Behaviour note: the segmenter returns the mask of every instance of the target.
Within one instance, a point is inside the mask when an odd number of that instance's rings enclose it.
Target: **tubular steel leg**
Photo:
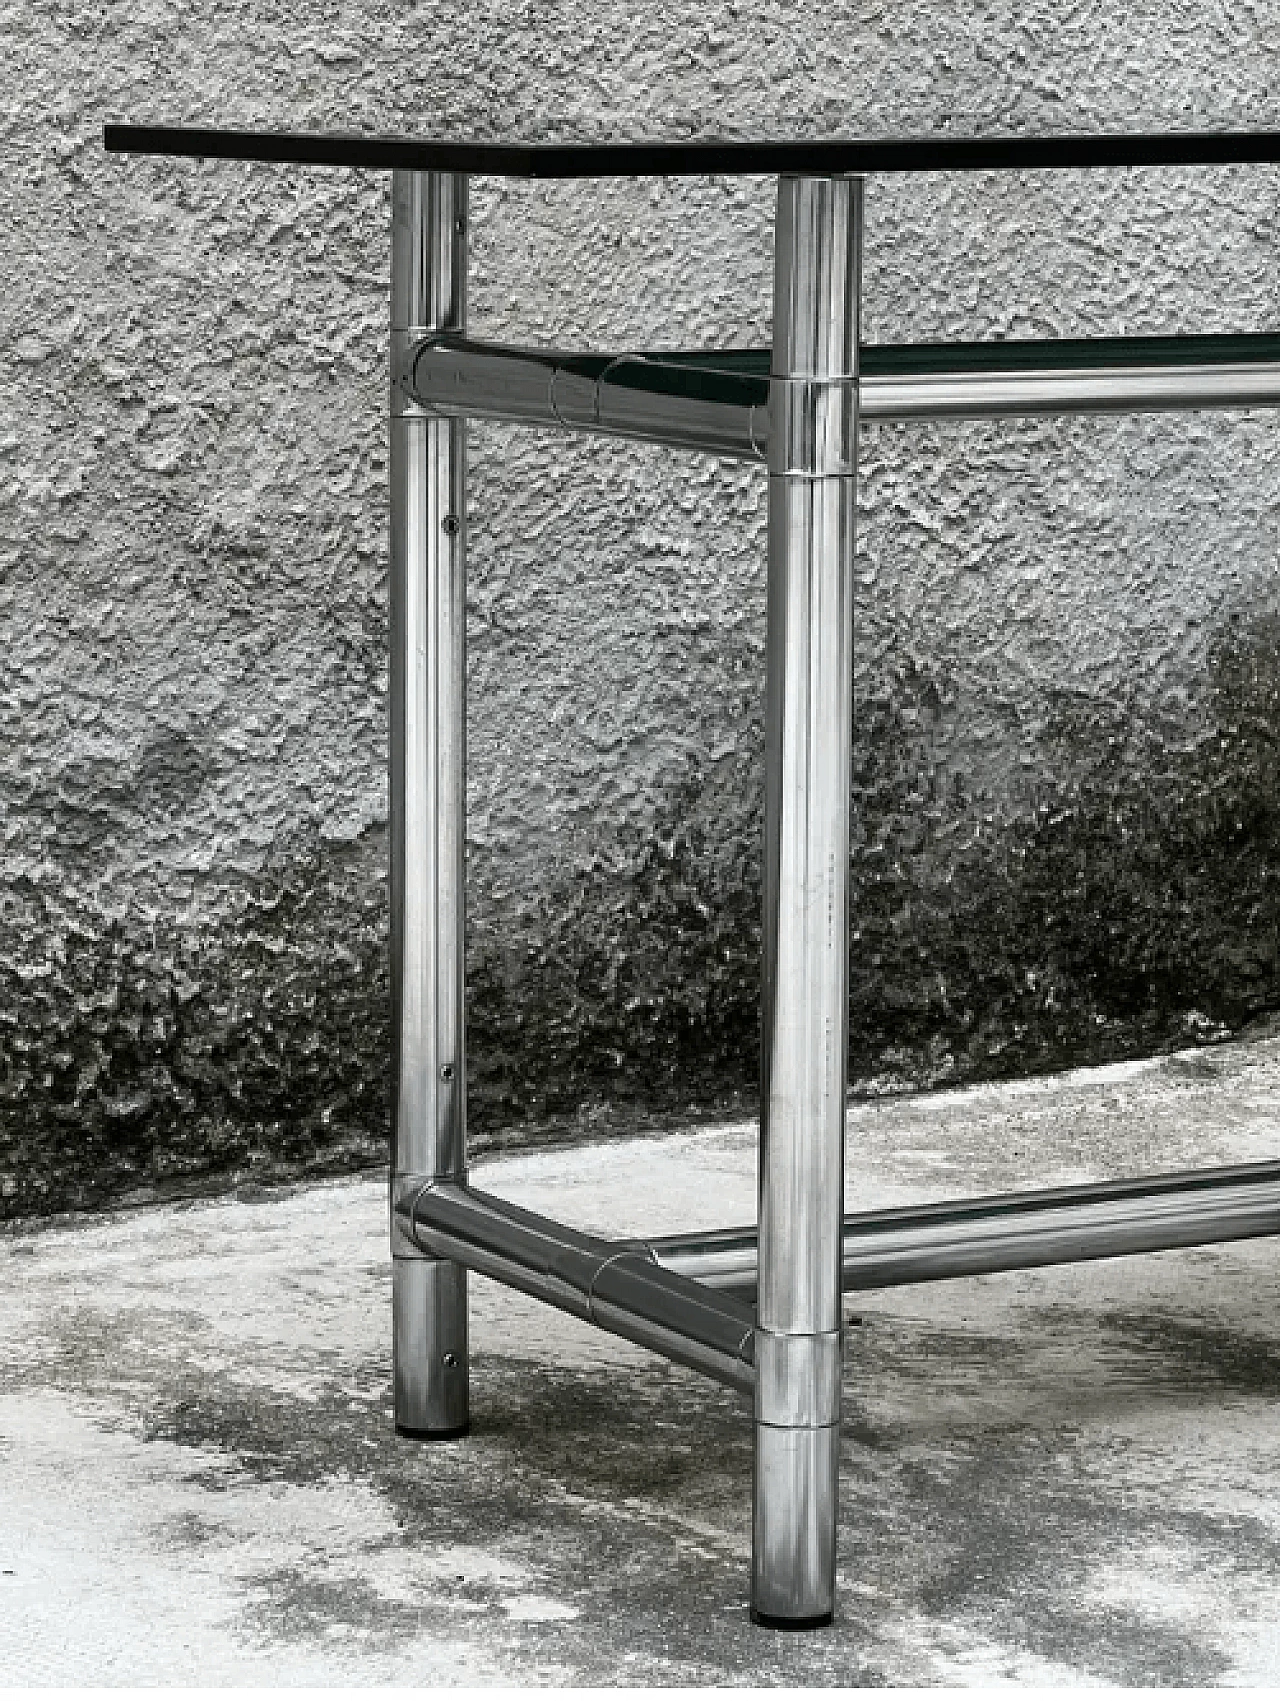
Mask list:
[[[841,1267],[847,1023],[849,808],[852,697],[852,590],[856,470],[858,313],[862,184],[857,178],[782,177],[778,197],[770,422],[768,645],[764,963],[752,1615],[758,1624],[802,1629],[828,1623],[834,1604],[841,1369]]]
[[[465,705],[465,422],[430,419],[402,394],[400,368],[405,346],[424,331],[465,328],[467,179],[459,174],[395,172],[393,178],[390,476],[391,496],[391,928],[393,1023],[393,1193],[396,1173],[461,1179],[465,1171],[464,919]],[[464,1433],[468,1423],[466,1270],[451,1261],[426,1257],[402,1234],[392,1213],[395,1426],[403,1434],[439,1439]]]

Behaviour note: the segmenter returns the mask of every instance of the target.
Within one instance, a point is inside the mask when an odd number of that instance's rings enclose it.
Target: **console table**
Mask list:
[[[876,1213],[843,1215],[855,498],[859,421],[1280,405],[1280,334],[863,347],[858,336],[864,176],[885,172],[1110,168],[1280,162],[1280,133],[805,142],[512,146],[337,134],[256,132],[111,124],[103,137],[108,150],[391,171],[391,924],[394,1033],[391,1203],[395,1416],[399,1433],[428,1440],[464,1435],[469,1415],[466,1271],[477,1270],[751,1395],[754,1421],[752,1616],[759,1625],[800,1630],[828,1623],[834,1607],[843,1292],[1280,1233],[1280,1161]],[[465,1156],[464,881],[466,417],[475,416],[635,438],[761,462],[769,486],[765,893],[758,1227],[655,1240],[604,1241],[470,1188]],[[715,173],[777,174],[772,348],[723,353],[577,352],[482,343],[466,336],[468,179],[471,174],[553,178]]]

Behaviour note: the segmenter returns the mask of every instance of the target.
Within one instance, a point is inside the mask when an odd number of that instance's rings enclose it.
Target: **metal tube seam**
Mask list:
[[[601,1276],[606,1269],[630,1256],[640,1255],[655,1268],[660,1268],[647,1247],[639,1248],[632,1246],[618,1248],[602,1259],[598,1265],[592,1270],[586,1294],[588,1309],[594,1321],[599,1324],[600,1320],[596,1312],[596,1288]]]

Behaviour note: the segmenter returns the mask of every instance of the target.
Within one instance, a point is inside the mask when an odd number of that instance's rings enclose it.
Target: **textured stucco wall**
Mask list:
[[[0,224],[9,254],[0,306],[0,807],[5,856],[0,933],[0,1209],[15,1214],[239,1173],[340,1167],[382,1155],[386,1114],[386,179],[337,172],[106,157],[98,140],[108,117],[553,139],[1276,126],[1280,5],[827,5],[332,5],[23,0],[0,7],[6,78]],[[1280,696],[1276,418],[1262,413],[868,430],[860,537],[852,1073],[865,1084],[969,1078],[1210,1038],[1279,1003],[1276,793]],[[708,1106],[751,1093],[756,1053],[764,490],[759,472],[644,449],[473,427],[470,677],[471,1093],[480,1138],[618,1104]],[[874,179],[869,188],[865,334],[870,341],[1275,327],[1277,171]],[[474,185],[472,323],[479,334],[619,346],[763,343],[768,338],[771,183],[751,179],[536,186],[481,180]]]

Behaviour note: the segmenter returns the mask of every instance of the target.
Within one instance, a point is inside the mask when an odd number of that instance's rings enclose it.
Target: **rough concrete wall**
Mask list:
[[[107,158],[98,139],[108,117],[543,139],[1252,127],[1280,124],[1273,7],[991,5],[978,10],[800,5],[271,5],[10,1],[0,12],[5,63],[0,531],[0,793],[6,858],[0,933],[0,1206],[14,1214],[239,1173],[336,1168],[382,1157],[386,1126],[385,728],[386,180],[341,172]],[[972,1078],[1213,1038],[1277,1003],[1277,641],[1275,416],[1257,414],[868,430],[860,555],[852,1069],[865,1085]],[[764,490],[755,470],[491,427],[473,430],[470,822],[473,1112],[481,1137],[615,1106],[713,1105],[750,1095],[756,1056]],[[869,189],[868,340],[1274,328],[1275,170],[874,180]],[[771,183],[756,180],[475,186],[472,320],[479,334],[613,345],[761,344],[768,339]]]

